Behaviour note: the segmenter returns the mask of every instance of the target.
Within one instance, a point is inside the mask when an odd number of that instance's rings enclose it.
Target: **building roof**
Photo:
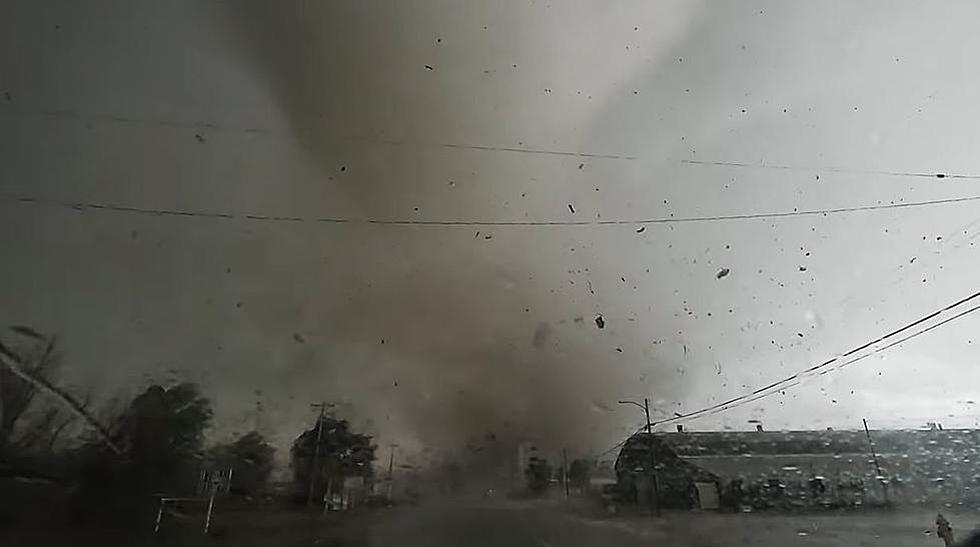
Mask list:
[[[682,460],[722,477],[756,477],[860,476],[874,478],[880,468],[883,475],[904,480],[932,481],[936,483],[965,480],[979,481],[973,462],[980,462],[980,430],[890,430],[870,431],[873,446],[863,430],[833,431],[705,432],[662,433],[657,436],[673,449]]]
[[[825,431],[703,432],[657,433],[658,438],[663,439],[680,457],[740,455],[752,455],[857,454],[866,455],[870,453],[870,445],[866,433],[862,430],[823,430]],[[879,430],[870,432],[876,454],[912,454],[973,453],[980,447],[980,430],[957,429],[953,430]]]

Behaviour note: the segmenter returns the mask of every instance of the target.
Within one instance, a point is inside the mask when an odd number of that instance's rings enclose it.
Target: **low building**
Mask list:
[[[650,497],[655,494],[651,480],[655,477],[657,502],[661,507],[672,508],[692,508],[698,504],[696,483],[712,483],[720,487],[719,477],[710,472],[681,458],[660,434],[637,433],[628,439],[622,447],[614,465],[619,501],[644,505],[653,503]]]
[[[755,507],[824,505],[829,506],[853,506],[868,503],[975,503],[980,501],[980,430],[886,430],[869,432],[873,445],[864,430],[716,432],[677,432],[656,434],[671,453],[693,468],[719,478],[723,500],[732,505]]]

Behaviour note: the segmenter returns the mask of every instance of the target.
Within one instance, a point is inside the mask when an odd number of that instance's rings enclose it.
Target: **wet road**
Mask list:
[[[412,508],[398,508],[376,513],[369,521],[351,522],[327,533],[323,539],[325,544],[348,547],[361,546],[438,547],[442,546],[491,547],[552,547],[621,546],[650,545],[648,541],[634,531],[598,520],[591,520],[572,515],[556,507],[515,503],[503,504],[434,505]]]
[[[929,508],[911,508],[888,511],[799,513],[795,514],[765,513],[746,514],[681,512],[667,513],[660,519],[641,515],[622,515],[614,517],[569,508],[563,503],[498,501],[493,503],[460,500],[414,507],[363,510],[348,514],[332,514],[324,518],[313,514],[290,511],[220,511],[216,515],[213,535],[205,537],[200,533],[201,514],[168,521],[161,533],[154,536],[146,529],[113,532],[95,529],[78,530],[48,526],[13,530],[0,526],[0,545],[127,547],[133,545],[194,547],[202,546],[271,547],[313,546],[322,547],[438,547],[442,546],[465,547],[583,547],[587,546],[622,547],[660,545],[674,547],[784,546],[817,547],[922,547],[943,544],[933,535],[935,511]],[[946,512],[960,540],[979,522],[976,511]]]
[[[334,546],[436,546],[489,547],[493,546],[574,547],[596,546],[619,547],[663,545],[674,547],[785,546],[818,547],[919,547],[942,544],[932,531],[935,514],[924,507],[896,511],[826,512],[807,514],[727,514],[683,512],[667,514],[662,519],[640,516],[611,517],[571,511],[559,504],[501,503],[497,505],[446,505],[414,509],[402,508],[376,513],[371,522],[349,523],[361,532],[344,538],[336,537]],[[963,540],[978,522],[975,511],[951,516],[959,538]]]
[[[348,536],[351,545],[415,547],[463,546],[470,547],[554,547],[619,546],[628,547],[651,544],[637,532],[605,521],[587,519],[567,513],[559,508],[514,504],[483,505],[446,505],[415,508],[395,509],[384,518],[373,521],[361,537]]]

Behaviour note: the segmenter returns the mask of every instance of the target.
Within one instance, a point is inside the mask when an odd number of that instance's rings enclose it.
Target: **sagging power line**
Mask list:
[[[980,201],[980,195],[909,202],[888,203],[872,205],[818,209],[794,209],[790,211],[783,211],[687,217],[666,217],[631,219],[589,220],[441,220],[287,216],[199,210],[154,208],[94,202],[76,202],[0,191],[0,199],[26,204],[32,204],[83,211],[88,210],[127,214],[198,218],[255,222],[309,223],[332,224],[355,224],[395,226],[446,227],[466,226],[485,227],[636,226],[643,225],[714,222],[810,216],[821,216],[895,209],[923,207]]]
[[[877,338],[821,363],[745,394],[695,411],[656,421],[654,425],[694,419],[723,412],[758,400],[798,385],[805,378],[813,375],[818,372],[822,374],[850,365],[928,332],[957,319],[980,310],[980,305],[965,310],[926,328],[890,342],[867,353],[847,360],[847,358],[875,345],[891,339],[969,301],[980,298],[980,291],[970,295]]]
[[[860,361],[933,330],[967,315],[980,311],[980,304],[967,309],[928,327],[893,341],[870,352],[841,362],[842,358],[852,355],[923,323],[943,313],[980,297],[979,291],[925,316],[836,357],[741,396],[685,414],[676,413],[674,417],[653,421],[651,425],[667,424],[683,420],[691,420],[718,414],[759,400],[800,385],[804,379],[819,370],[821,375],[844,367]],[[598,459],[625,445],[629,438],[646,429],[645,425],[638,428],[627,438],[596,454],[593,458]],[[838,363],[836,367],[831,367],[834,363]]]
[[[797,171],[815,171],[842,174],[867,175],[877,175],[897,177],[943,179],[980,180],[980,175],[962,174],[953,174],[942,172],[927,173],[923,172],[862,169],[855,169],[835,167],[808,168],[779,164],[756,164],[744,162],[695,160],[686,159],[681,161],[682,164],[692,165],[757,169]]]
[[[50,109],[34,112],[21,112],[13,115],[40,117],[53,120],[82,120],[90,122],[153,128],[184,129],[199,131],[211,131],[230,134],[259,135],[278,137],[284,137],[295,132],[295,128],[285,129],[251,126],[237,126],[204,121],[180,121],[111,114],[95,114],[63,109]],[[336,135],[335,140],[361,142],[378,145],[399,146],[422,146],[488,152],[498,152],[548,156],[559,156],[606,160],[636,160],[636,156],[619,153],[610,153],[548,149],[525,146],[496,146],[467,143],[429,142],[369,135],[348,135]],[[316,132],[317,128],[307,127],[300,130]]]

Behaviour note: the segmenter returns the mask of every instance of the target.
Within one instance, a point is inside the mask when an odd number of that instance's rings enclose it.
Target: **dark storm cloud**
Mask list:
[[[924,27],[946,28],[950,14],[927,7],[862,6],[831,13],[811,4],[774,2],[765,6],[673,4],[271,2],[22,2],[17,18],[0,19],[1,117],[12,129],[0,133],[0,174],[4,191],[57,200],[65,207],[3,201],[0,249],[9,260],[0,271],[3,320],[59,334],[65,342],[65,382],[111,394],[162,379],[185,377],[200,381],[217,406],[215,438],[261,424],[282,448],[311,420],[308,403],[332,399],[383,443],[492,449],[525,437],[592,448],[611,445],[638,416],[614,401],[651,396],[658,417],[722,402],[868,339],[882,328],[956,298],[969,281],[974,213],[963,205],[807,217],[674,225],[462,228],[222,220],[174,215],[133,215],[124,209],[198,210],[275,217],[435,220],[573,220],[690,217],[869,205],[962,195],[963,188],[948,177],[910,180],[821,171],[822,167],[925,173],[975,173],[970,94],[958,55],[972,15],[956,16],[965,26],[927,43],[904,39]],[[766,427],[812,427],[816,407],[838,426],[863,411],[933,417],[943,401],[961,398],[972,333],[937,330],[919,353],[826,376],[827,390],[802,389],[699,422],[691,427],[741,426],[767,412]],[[120,204],[119,210],[71,208],[75,202]],[[907,392],[907,374],[916,374],[916,393]]]
[[[502,269],[485,260],[478,251],[460,249],[458,263],[442,263],[427,254],[407,258],[428,271],[425,276],[401,276],[372,271],[372,289],[360,297],[333,299],[335,323],[322,327],[333,339],[384,340],[383,350],[368,359],[386,362],[333,365],[357,367],[345,374],[347,385],[358,386],[344,397],[363,400],[365,405],[384,408],[427,444],[451,447],[489,431],[507,446],[528,437],[553,445],[573,443],[585,449],[594,438],[604,443],[617,416],[596,411],[595,400],[613,400],[635,390],[630,381],[637,363],[616,369],[605,364],[606,347],[593,348],[594,339],[555,329],[547,321],[558,319],[559,309],[541,299],[541,287],[517,283],[504,292],[460,284],[461,278],[491,286],[514,273],[534,270],[534,248],[508,236],[516,256]],[[364,130],[362,116],[389,124],[374,128],[379,133],[412,129],[412,139],[436,143],[447,139],[425,120],[426,112],[392,112],[390,119],[378,118],[375,111],[428,88],[411,78],[403,78],[387,59],[393,52],[418,52],[418,67],[430,67],[443,39],[426,40],[426,25],[413,26],[419,15],[407,8],[390,6],[382,11],[361,4],[331,3],[286,4],[253,1],[224,4],[217,13],[233,42],[272,91],[301,146],[327,177],[347,169],[339,155],[344,137]],[[399,176],[381,180],[368,177],[338,190],[353,203],[368,211],[389,195],[403,195],[406,186],[419,183]],[[419,203],[437,203],[444,188],[421,187],[412,196]],[[497,212],[473,200],[465,206],[474,217],[492,218]],[[457,56],[474,53],[457,44]],[[500,156],[495,162],[507,162],[511,157]]]

